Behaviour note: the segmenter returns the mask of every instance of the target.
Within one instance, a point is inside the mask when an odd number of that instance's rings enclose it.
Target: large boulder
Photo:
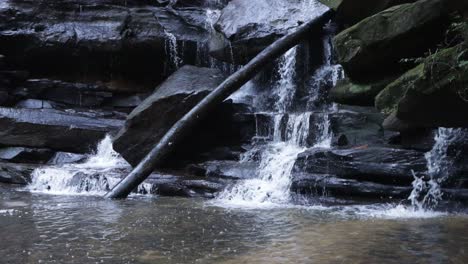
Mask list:
[[[412,69],[390,84],[376,97],[376,107],[385,113],[390,115],[385,121],[384,126],[389,129],[401,131],[418,127],[427,127],[431,128],[442,127],[468,127],[468,122],[465,117],[468,113],[468,51],[461,44],[454,47],[442,50],[425,59],[423,63]]]
[[[130,113],[124,126],[115,138],[113,143],[114,149],[122,155],[130,164],[135,165],[144,157],[161,138],[176,122],[222,82],[226,77],[217,69],[202,68],[186,65],[169,77],[166,81],[156,88],[155,92]],[[178,153],[195,149],[194,144],[199,144],[208,145],[216,142],[221,136],[223,130],[239,131],[240,128],[234,126],[240,124],[233,121],[232,117],[221,107],[217,111],[213,111],[213,115],[206,121],[201,120],[199,127],[203,130],[195,129],[191,134],[191,140],[185,144],[181,144],[182,148]]]
[[[446,29],[448,25],[448,10],[444,0],[421,0],[412,4],[404,4],[390,8],[364,20],[337,35],[333,40],[338,60],[343,66],[347,75],[354,81],[365,82],[377,80],[400,73],[405,69],[400,61],[407,58],[417,58],[442,41]]]
[[[362,0],[358,1],[348,0],[317,0],[336,11],[336,19],[342,24],[347,27],[352,25],[364,19],[388,8],[393,6],[402,4],[407,3],[415,2],[417,0]]]
[[[114,0],[100,1],[81,0],[67,1],[42,0],[38,1],[17,0],[15,1],[4,1],[0,7],[0,53],[6,55],[7,61],[11,66],[30,70],[34,77],[45,77],[58,76],[65,79],[83,80],[117,81],[123,79],[143,84],[148,88],[159,82],[183,60],[189,63],[195,63],[198,42],[203,42],[209,37],[205,27],[205,11],[200,8],[194,8],[179,10],[147,5],[153,1],[127,1]]]
[[[95,114],[91,112],[83,113],[77,113],[48,109],[22,109],[0,108],[0,145],[7,146],[18,146],[38,148],[47,148],[79,153],[86,153],[94,149],[98,142],[108,133],[116,132],[123,124],[122,120],[111,119],[99,117]]]
[[[233,0],[223,9],[220,17],[214,26],[218,34],[212,34],[210,45],[210,54],[216,58],[225,61],[237,64],[243,64],[247,62],[275,40],[292,30],[302,23],[306,22],[322,15],[326,12],[327,8],[323,5],[315,1],[277,0]],[[324,16],[324,24],[329,18],[329,16]]]

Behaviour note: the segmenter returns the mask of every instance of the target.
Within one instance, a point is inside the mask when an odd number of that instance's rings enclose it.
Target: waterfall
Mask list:
[[[254,145],[252,149],[243,155],[240,162],[254,162],[258,152],[260,159],[255,178],[242,181],[226,189],[217,195],[216,202],[224,206],[260,207],[269,206],[281,206],[288,205],[291,201],[290,187],[292,182],[292,170],[298,154],[304,151],[308,147],[330,148],[332,136],[330,128],[329,112],[334,111],[335,107],[319,102],[323,93],[317,89],[323,89],[323,80],[334,83],[342,76],[340,68],[332,63],[331,56],[326,56],[326,61],[310,78],[314,80],[308,89],[313,96],[307,100],[315,102],[315,108],[321,113],[309,111],[295,113],[290,111],[293,107],[295,94],[297,89],[296,80],[297,46],[287,52],[278,60],[278,72],[279,80],[275,82],[272,92],[275,99],[272,112],[260,113],[270,117],[272,121],[269,129],[271,133],[269,142],[264,145]],[[259,128],[260,124],[257,119],[257,132],[255,138],[261,138],[265,136]],[[319,115],[318,122],[314,123],[315,129],[311,127],[311,115]],[[314,142],[310,142],[310,133],[316,133]],[[329,41],[327,41],[326,49],[331,50]],[[325,72],[334,74],[323,74]]]
[[[69,164],[58,166],[48,166],[35,169],[32,173],[32,182],[26,187],[28,191],[36,192],[41,192],[53,194],[96,195],[103,195],[114,186],[129,169],[131,169],[129,164],[116,152],[112,148],[112,141],[110,136],[106,136],[98,145],[96,153],[90,155],[84,163],[78,164]],[[139,191],[146,193],[152,187],[146,184],[139,186]]]
[[[456,140],[462,136],[463,129],[445,128],[439,128],[434,138],[435,143],[432,149],[424,155],[427,162],[427,175],[429,179],[425,181],[424,177],[418,177],[414,176],[414,180],[412,184],[413,189],[408,199],[410,200],[414,210],[423,210],[434,209],[443,198],[443,193],[441,189],[441,184],[449,178],[452,172],[452,168],[454,167],[454,159],[448,156],[448,149]]]
[[[181,63],[182,63],[182,59],[179,57],[177,47],[177,40],[174,34],[171,33],[164,29],[164,33],[166,37],[165,44],[166,55],[167,55],[172,65],[170,66],[174,68],[174,69],[178,69]]]
[[[282,56],[280,60],[279,73],[280,77],[275,89],[274,93],[278,95],[278,99],[275,104],[276,110],[280,112],[286,112],[289,107],[290,107],[294,97],[296,88],[294,81],[295,81],[296,62],[297,50],[297,46],[288,51]]]

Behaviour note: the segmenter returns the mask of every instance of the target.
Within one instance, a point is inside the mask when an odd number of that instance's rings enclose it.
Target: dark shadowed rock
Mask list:
[[[22,164],[12,163],[0,162],[0,182],[4,183],[19,184],[25,185],[29,183],[31,179],[31,174],[39,165]]]
[[[368,17],[395,5],[399,5],[405,3],[409,3],[417,1],[415,0],[362,0],[358,1],[348,0],[318,0],[320,2],[336,11],[336,19],[346,27],[350,26]]]
[[[182,176],[176,176],[164,174],[155,174],[157,173],[151,175],[144,183],[151,184],[151,189],[150,193],[165,196],[199,197],[212,198],[214,197],[214,193],[222,191],[226,187],[227,183],[217,180],[210,178],[205,178]]]
[[[291,191],[305,195],[342,197],[351,198],[362,198],[385,199],[398,198],[402,199],[408,197],[412,190],[412,186],[396,186],[388,185],[365,181],[360,181],[352,179],[344,179],[336,177],[332,175],[324,174],[319,174],[297,173],[299,174],[294,174],[291,187]]]
[[[120,130],[113,143],[114,149],[122,155],[130,164],[135,165],[145,156],[158,141],[172,126],[176,122],[194,106],[219,85],[224,80],[225,76],[215,69],[201,68],[186,65],[171,76],[155,90],[155,92],[130,113],[125,124],[125,127]]]
[[[50,148],[55,150],[59,150],[82,153],[86,153],[93,149],[96,145],[107,133],[111,133],[116,131],[123,125],[123,121],[119,120],[102,118],[92,115],[74,114],[69,112],[49,109],[20,109],[0,108],[0,126],[2,129],[0,132],[0,145],[32,147],[37,148]]]
[[[363,148],[343,149],[310,149],[298,155],[298,158],[294,166],[294,171],[315,174],[328,174],[335,175],[340,178],[345,178],[380,183],[402,185],[408,185],[413,181],[412,170],[418,175],[423,175],[426,170],[426,161],[424,157],[424,152],[411,150],[397,149],[378,147],[361,147]]]
[[[328,9],[319,3],[313,2],[289,0],[258,0],[254,1],[246,0],[232,0],[222,11],[221,15],[215,26],[218,34],[212,36],[210,43],[210,54],[215,57],[221,60],[238,64],[243,64],[247,62],[275,40],[295,28],[300,24],[308,21],[323,14]]]
[[[80,107],[96,107],[101,105],[105,99],[113,97],[106,86],[91,84],[63,82],[64,81],[45,79],[30,79],[22,84],[19,88],[15,89],[12,94],[19,98],[37,99],[51,101],[63,104]]]
[[[6,148],[0,148],[0,160],[17,163],[27,163],[42,164],[46,163],[51,159],[55,152],[49,149],[39,149],[19,147],[10,147]]]
[[[404,4],[390,8],[364,20],[342,32],[334,38],[334,44],[338,60],[343,66],[348,77],[354,81],[365,82],[376,80],[397,74],[406,68],[400,63],[401,59],[419,57],[442,41],[448,24],[448,9],[444,0],[421,0],[412,4]]]

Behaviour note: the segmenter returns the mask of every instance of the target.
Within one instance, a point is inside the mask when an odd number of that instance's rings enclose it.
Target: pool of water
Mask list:
[[[115,201],[89,196],[79,196],[49,195],[16,190],[10,186],[0,185],[0,254],[2,263],[468,263],[468,216],[463,213],[439,213],[413,212],[400,206],[390,205],[279,207],[257,209],[227,208],[207,200],[155,197],[133,197],[127,200]]]

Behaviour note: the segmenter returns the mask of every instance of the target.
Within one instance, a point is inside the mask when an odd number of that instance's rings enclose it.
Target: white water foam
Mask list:
[[[430,177],[428,181],[424,180],[423,177],[417,177],[414,175],[414,180],[412,184],[413,190],[408,199],[410,200],[414,210],[424,210],[426,211],[434,209],[442,199],[443,195],[440,185],[450,176],[453,165],[453,160],[447,156],[447,151],[450,145],[461,135],[463,131],[462,129],[445,128],[439,128],[434,138],[435,143],[431,151],[427,152],[425,156],[427,163],[427,175]]]
[[[98,145],[96,153],[90,156],[84,163],[78,164],[68,164],[60,166],[56,166],[42,167],[34,170],[32,174],[32,182],[26,187],[28,191],[60,195],[103,195],[120,181],[121,177],[131,169],[130,165],[116,152],[112,148],[112,141],[110,136],[106,136]],[[145,183],[139,187],[140,191],[148,192],[152,187]]]

